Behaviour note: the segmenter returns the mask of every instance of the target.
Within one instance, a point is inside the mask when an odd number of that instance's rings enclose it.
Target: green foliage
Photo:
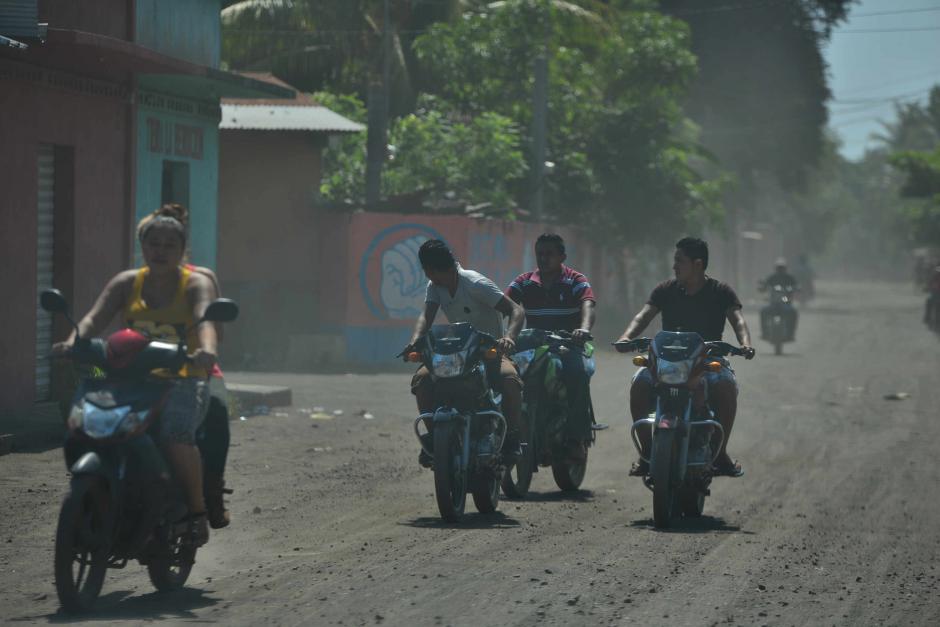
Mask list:
[[[358,202],[364,193],[365,182],[366,138],[361,132],[332,137],[329,146],[323,153],[323,175],[320,188],[320,194],[331,202],[348,203]],[[313,94],[314,99],[320,104],[351,120],[365,124],[368,112],[362,101],[353,95],[343,95],[326,92],[318,92]]]
[[[548,159],[556,166],[547,178],[546,210],[555,219],[611,228],[605,232],[625,239],[645,240],[667,228],[664,238],[717,214],[721,179],[706,180],[700,173],[704,162],[678,104],[695,72],[695,59],[689,51],[688,30],[682,23],[654,11],[652,2],[597,2],[563,3],[518,0],[492,4],[464,14],[460,21],[437,24],[415,41],[415,54],[429,74],[428,87],[466,116],[493,111],[515,122],[518,128],[530,128],[532,122],[533,64],[547,42],[549,65]],[[528,189],[519,188],[515,201],[528,206]],[[525,136],[522,143],[525,154],[530,154],[531,136]]]
[[[500,207],[512,206],[512,188],[526,173],[526,164],[520,145],[519,132],[510,119],[492,112],[485,112],[470,118],[459,116],[445,103],[431,97],[423,97],[416,112],[393,121],[389,134],[391,153],[383,179],[383,194],[390,197],[416,194],[433,203],[452,197],[471,203],[488,202]],[[320,192],[329,201],[361,203],[364,190],[365,160],[365,136],[360,134],[346,137],[325,150],[325,173]],[[313,96],[322,104],[351,119],[362,122],[367,117],[364,105],[355,96],[338,96],[322,92]]]

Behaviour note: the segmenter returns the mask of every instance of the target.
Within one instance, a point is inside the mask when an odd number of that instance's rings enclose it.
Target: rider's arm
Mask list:
[[[435,302],[426,302],[424,311],[419,316],[416,322],[412,337],[409,342],[409,346],[414,345],[422,336],[426,334],[434,319],[439,308],[439,304]]]
[[[622,335],[617,341],[626,341],[634,339],[639,336],[659,312],[659,309],[653,305],[647,303],[636,315],[631,321]]]
[[[130,270],[119,273],[108,282],[100,294],[89,312],[81,320],[78,324],[78,332],[80,337],[87,338],[93,337],[102,333],[111,321],[123,308],[127,299],[137,271]],[[74,330],[67,340],[56,345],[62,349],[66,349],[74,343],[75,337]]]
[[[751,348],[751,342],[750,333],[746,322],[740,307],[735,306],[728,309],[727,314],[727,318],[731,325],[735,333],[741,347],[746,348]]]
[[[207,308],[214,299],[215,293],[215,288],[211,280],[204,275],[197,272],[190,275],[186,290],[187,299],[191,305],[194,319],[198,320],[204,315]],[[218,338],[214,324],[200,324],[197,329],[200,346],[193,354],[193,358],[197,365],[204,368],[211,368],[216,359],[218,349],[217,344]]]
[[[587,331],[591,331],[595,322],[596,317],[595,306],[595,302],[591,300],[584,300],[581,304],[581,320],[580,329]]]
[[[215,299],[221,297],[221,290],[219,280],[213,270],[207,267],[197,266],[193,266],[193,271],[205,275],[212,283],[214,288],[212,298]],[[223,339],[223,324],[219,323],[215,325],[217,338],[220,343]]]
[[[514,343],[516,338],[523,328],[525,321],[525,312],[521,305],[503,296],[495,305],[495,309],[504,315],[509,317],[505,338]]]

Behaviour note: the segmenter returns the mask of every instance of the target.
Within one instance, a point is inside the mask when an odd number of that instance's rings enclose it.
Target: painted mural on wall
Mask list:
[[[428,239],[444,239],[436,230],[426,225],[417,223],[400,223],[379,231],[365,249],[359,267],[359,284],[362,297],[370,313],[378,320],[414,320],[423,310],[427,281],[418,258],[418,249]]]

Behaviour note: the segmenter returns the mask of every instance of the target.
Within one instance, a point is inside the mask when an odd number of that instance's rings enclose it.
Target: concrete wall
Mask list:
[[[168,55],[215,68],[219,67],[221,44],[221,0],[136,0],[136,42],[140,45]]]
[[[0,356],[0,414],[28,409],[34,401],[36,272],[37,150],[40,142],[74,148],[73,233],[69,238],[74,250],[73,286],[64,288],[72,293],[74,312],[84,315],[107,280],[126,266],[128,251],[127,173],[129,120],[128,105],[120,99],[54,88],[40,81],[11,79],[8,72],[0,82],[0,135],[5,149],[0,150],[0,186],[3,190],[0,225],[4,245],[0,248],[0,292],[6,296],[4,306],[0,308]],[[37,77],[44,75],[35,67]]]
[[[309,364],[308,358],[291,350],[292,341],[316,333],[318,324],[317,293],[321,280],[333,277],[332,269],[319,267],[318,246],[322,229],[312,203],[320,182],[322,138],[309,133],[224,130],[220,139],[219,256],[218,270],[225,294],[239,301],[241,312],[239,321],[227,328],[224,349],[229,367],[285,367],[286,358],[292,367],[299,369]]]
[[[590,237],[570,229],[527,223],[496,220],[477,220],[456,216],[443,216],[357,213],[325,217],[321,231],[323,240],[321,266],[336,269],[329,274],[336,280],[322,286],[319,302],[332,303],[321,318],[324,330],[341,336],[345,345],[345,356],[351,362],[378,363],[390,360],[409,339],[415,320],[422,309],[427,282],[417,258],[418,247],[429,238],[443,239],[451,246],[463,266],[483,273],[504,289],[518,274],[535,268],[533,245],[538,235],[546,231],[558,232],[565,237],[568,250],[568,264],[588,275],[600,304],[625,303],[627,294],[623,286],[627,260],[624,250],[604,250],[594,245]]]

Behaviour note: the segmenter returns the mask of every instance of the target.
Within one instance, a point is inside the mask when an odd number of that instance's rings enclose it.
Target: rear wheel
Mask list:
[[[451,522],[459,522],[465,510],[467,487],[467,477],[461,466],[461,459],[463,451],[462,438],[461,434],[452,423],[445,422],[434,425],[434,478],[436,499],[441,517],[445,520]]]
[[[690,487],[682,489],[679,497],[681,512],[683,516],[690,518],[696,518],[701,516],[704,508],[705,494],[701,489]]]
[[[567,492],[577,491],[580,487],[583,481],[586,471],[588,452],[586,449],[583,461],[576,461],[562,457],[562,458],[552,462],[552,472],[555,482],[562,491]]]
[[[101,590],[106,572],[110,547],[110,495],[106,484],[100,477],[79,476],[72,479],[69,492],[64,499],[60,511],[56,535],[54,562],[54,576],[58,599],[66,612],[79,612],[91,609]]]
[[[472,495],[474,503],[478,511],[485,514],[493,513],[497,508],[499,499],[500,483],[499,479],[492,469],[485,469],[481,473],[475,480]]]
[[[528,444],[523,447],[522,455],[510,466],[506,468],[502,478],[502,491],[509,498],[522,499],[526,497],[537,464],[534,439],[537,437],[534,431],[534,421],[530,421],[528,431]]]
[[[169,592],[177,590],[183,587],[194,565],[197,548],[190,543],[188,539],[179,534],[173,534],[171,541],[171,546],[165,548],[162,555],[151,558],[147,564],[148,574],[154,587],[161,592]]]
[[[675,434],[672,430],[665,430],[654,433],[650,474],[653,485],[653,505],[654,523],[657,528],[668,528],[671,522],[676,498],[675,490],[672,481],[674,460]]]

